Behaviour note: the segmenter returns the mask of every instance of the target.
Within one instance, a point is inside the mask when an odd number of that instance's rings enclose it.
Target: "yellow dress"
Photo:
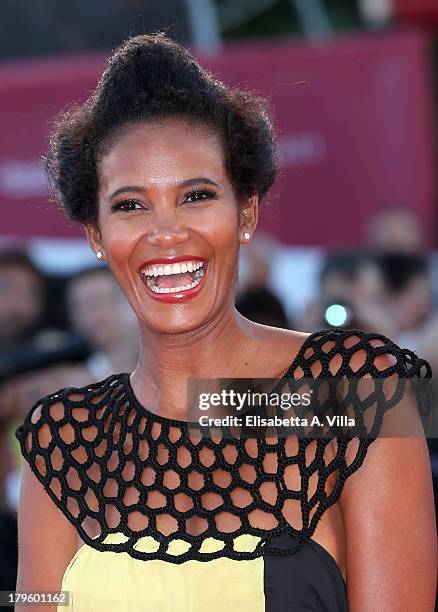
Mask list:
[[[262,556],[254,560],[240,561],[222,557],[205,563],[191,560],[179,565],[160,560],[143,561],[133,558],[126,552],[100,552],[85,544],[74,555],[65,572],[61,589],[70,592],[69,606],[58,606],[58,612],[128,612],[153,611],[172,612],[176,610],[193,611],[226,612],[230,610],[260,612],[265,611],[265,602],[263,572],[264,566]],[[253,536],[240,536],[240,548],[251,548]],[[156,546],[152,541],[142,543],[143,550],[153,551]],[[180,554],[185,548],[184,543],[176,542],[173,547],[175,552]],[[116,543],[124,539],[116,534],[107,537],[108,542]],[[215,542],[207,542],[204,547],[207,551],[215,551]]]

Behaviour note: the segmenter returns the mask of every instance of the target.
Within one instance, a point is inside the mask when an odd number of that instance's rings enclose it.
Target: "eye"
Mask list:
[[[196,189],[191,191],[186,194],[184,202],[192,203],[195,202],[203,201],[208,199],[212,199],[216,197],[216,192],[210,189],[203,188],[201,189]]]
[[[127,211],[134,210],[133,206],[137,205],[142,206],[139,202],[133,199],[127,199],[114,204],[111,208],[112,211],[121,210]]]

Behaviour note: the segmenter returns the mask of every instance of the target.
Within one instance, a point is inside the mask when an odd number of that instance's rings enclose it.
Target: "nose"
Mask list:
[[[154,215],[154,221],[147,233],[147,238],[150,244],[164,248],[168,248],[186,240],[189,234],[187,227],[181,223],[176,213],[163,213],[161,214]]]

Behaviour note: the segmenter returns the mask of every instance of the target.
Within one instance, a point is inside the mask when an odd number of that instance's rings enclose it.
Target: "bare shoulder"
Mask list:
[[[262,354],[265,361],[263,367],[265,371],[273,372],[273,376],[281,376],[291,365],[298,357],[304,347],[305,342],[311,334],[310,333],[280,328],[254,323],[252,334],[257,343],[257,354]],[[259,363],[261,359],[258,357]]]
[[[30,420],[37,428],[34,436],[29,428],[23,435],[22,442],[25,459],[22,464],[18,513],[18,538],[19,558],[17,582],[17,590],[60,590],[64,571],[77,549],[78,539],[76,529],[61,511],[54,501],[53,496],[60,493],[59,481],[52,477],[52,465],[48,465],[44,456],[37,451],[41,449],[52,449],[52,462],[62,461],[62,457],[56,455],[52,431],[49,423],[44,421],[43,404],[37,404],[31,412]],[[50,407],[54,418],[62,418],[65,408],[60,401]]]
[[[61,448],[67,448],[74,440],[75,430],[85,427],[93,421],[96,415],[102,416],[110,402],[111,395],[121,384],[121,374],[114,374],[100,381],[81,387],[66,387],[42,397],[31,407],[22,423],[15,431],[15,435],[20,443],[22,453],[25,459],[33,458],[39,454],[43,454],[55,444]]]
[[[299,343],[311,335],[311,332],[302,331],[289,329],[266,325],[258,323],[253,323],[259,331],[260,335],[265,335],[273,339],[284,339],[285,342],[289,341],[289,343],[294,342]]]
[[[41,398],[32,406],[21,425],[15,431],[23,457],[21,476],[18,517],[19,563],[17,585],[18,590],[60,590],[64,571],[77,550],[87,512],[81,508],[82,496],[82,466],[87,465],[87,442],[98,442],[96,422],[97,416],[104,417],[109,405],[109,395],[112,389],[110,382],[119,378],[115,376],[86,387],[68,387]]]
[[[369,448],[362,467],[349,477],[344,486],[340,500],[346,535],[349,600],[353,609],[369,610],[380,609],[413,609],[425,612],[432,609],[435,598],[437,563],[435,515],[430,462],[425,439],[420,437],[396,438],[386,438],[380,437],[373,442]]]
[[[352,608],[364,610],[383,609],[413,609],[424,611],[433,609],[435,597],[437,561],[435,514],[430,459],[421,421],[417,399],[411,391],[411,381],[431,377],[431,369],[427,361],[382,335],[357,331],[339,336],[344,348],[342,371],[347,379],[349,375],[364,382],[366,402],[377,383],[385,384],[385,395],[376,394],[373,409],[384,417],[382,422],[407,432],[404,437],[397,437],[391,428],[380,430],[379,434],[369,445],[362,463],[345,481],[339,501],[345,525],[348,587],[349,602]],[[358,440],[353,440],[346,455],[347,465],[354,460]]]
[[[290,355],[297,352],[308,337],[312,335],[312,333],[302,331],[287,329],[256,323],[252,321],[246,320],[249,325],[248,332],[256,339],[264,343],[273,347],[273,350],[280,351]]]
[[[69,446],[75,441],[75,422],[85,422],[89,419],[90,405],[81,401],[82,395],[79,388],[66,388],[40,398],[30,409],[21,425],[15,431],[15,436],[19,441],[23,457],[38,479],[44,484],[49,472],[62,470],[64,455]]]
[[[121,384],[120,375],[112,375],[103,380],[83,387],[65,387],[51,394],[41,397],[30,409],[21,425],[15,431],[15,436],[19,442],[24,462],[44,488],[51,499],[65,514],[74,516],[73,508],[69,506],[75,496],[75,490],[79,480],[82,466],[86,464],[88,458],[86,446],[98,445],[101,428],[98,426],[105,418],[111,404],[112,395]],[[69,488],[68,495],[62,490],[62,486]]]

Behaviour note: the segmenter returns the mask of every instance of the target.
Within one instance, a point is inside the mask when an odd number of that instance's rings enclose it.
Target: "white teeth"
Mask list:
[[[197,281],[195,281],[190,284],[183,286],[171,288],[161,288],[154,286],[150,286],[151,289],[156,293],[172,293],[179,292],[181,291],[190,289],[196,286],[200,281],[200,279]]]
[[[159,288],[151,278],[147,278],[147,284],[150,289],[156,293],[164,294],[165,293],[174,293],[184,291],[193,288],[199,284],[204,274],[204,271],[202,271],[195,276],[195,280],[191,283],[184,286],[181,286],[169,288]]]
[[[148,277],[153,277],[173,274],[177,274],[189,272],[194,272],[198,270],[204,266],[204,262],[197,260],[192,261],[187,261],[183,263],[178,263],[162,265],[153,265],[145,267],[141,271],[142,274]]]
[[[189,290],[197,286],[201,281],[205,273],[206,269],[203,261],[196,260],[180,262],[174,264],[152,265],[145,267],[141,270],[141,274],[145,277],[146,283],[150,290],[158,294],[165,294],[181,292]],[[159,280],[155,277],[176,274],[183,274],[187,272],[193,273],[193,280],[191,283],[174,287],[166,287],[160,288],[156,284]]]

